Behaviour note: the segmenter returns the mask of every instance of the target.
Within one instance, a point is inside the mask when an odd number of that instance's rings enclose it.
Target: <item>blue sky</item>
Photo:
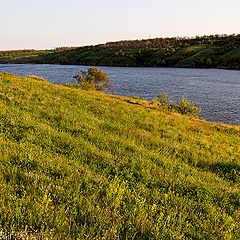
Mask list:
[[[0,40],[0,49],[24,49],[28,48],[41,49],[53,48],[63,46],[76,46],[96,44],[111,41],[127,39],[141,39],[157,37],[176,36],[189,36],[224,33],[227,34],[236,33],[240,33],[240,0],[114,0],[26,0],[0,0],[0,27],[1,31]]]

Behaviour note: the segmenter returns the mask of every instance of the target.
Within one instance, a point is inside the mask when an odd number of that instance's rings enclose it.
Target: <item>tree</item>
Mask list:
[[[206,64],[208,67],[212,66],[212,62],[211,58],[207,58],[206,63]]]
[[[107,90],[111,91],[112,90],[112,86],[106,73],[99,69],[95,67],[91,67],[86,70],[88,71],[81,71],[81,73],[79,75],[75,76],[74,77],[80,85],[81,89],[86,90],[91,90],[102,91]]]

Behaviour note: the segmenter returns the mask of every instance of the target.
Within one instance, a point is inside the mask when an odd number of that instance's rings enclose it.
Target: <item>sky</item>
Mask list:
[[[6,0],[0,0],[0,50],[27,49],[49,49],[66,46],[78,46],[91,45],[109,42],[109,41],[143,39],[160,37],[187,36],[191,37],[205,35],[225,34],[240,33],[240,0],[114,0]]]

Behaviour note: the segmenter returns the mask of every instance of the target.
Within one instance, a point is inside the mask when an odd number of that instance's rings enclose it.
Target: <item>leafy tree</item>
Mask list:
[[[75,76],[74,77],[80,85],[81,89],[86,90],[95,90],[97,91],[112,90],[112,86],[106,73],[99,69],[95,67],[90,67],[92,68],[88,68],[87,71],[81,71],[81,73],[79,75]]]
[[[206,63],[207,66],[212,66],[212,62],[211,58],[207,58]]]

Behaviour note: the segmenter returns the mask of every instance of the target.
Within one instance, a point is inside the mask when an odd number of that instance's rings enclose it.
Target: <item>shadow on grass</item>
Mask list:
[[[210,172],[214,173],[228,181],[235,182],[233,183],[240,182],[240,165],[235,163],[213,163],[211,164],[206,162],[202,162],[198,164],[197,167]]]

